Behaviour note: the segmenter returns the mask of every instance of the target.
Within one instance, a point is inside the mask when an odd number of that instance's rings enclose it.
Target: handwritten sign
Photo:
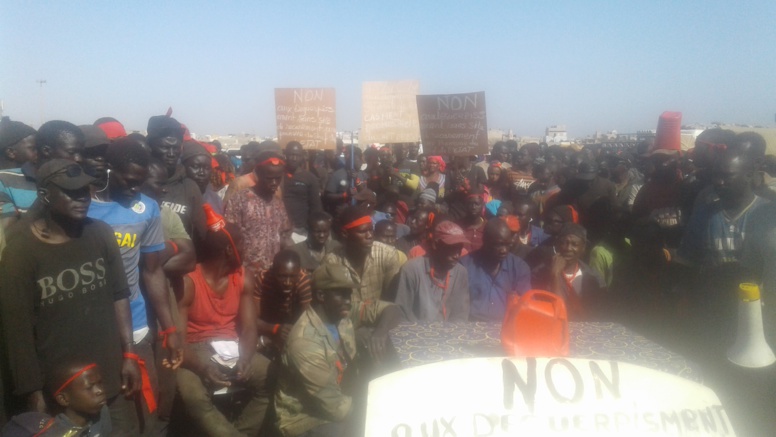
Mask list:
[[[488,153],[487,122],[486,116],[485,95],[484,92],[444,95],[417,95],[417,103],[420,129],[424,153],[434,155],[472,155]]]
[[[307,149],[336,149],[336,131],[335,90],[331,88],[276,88],[275,93],[276,117],[279,144],[283,147],[290,141],[298,141]]]
[[[362,119],[359,140],[360,144],[417,142],[420,138],[416,97],[419,90],[419,82],[415,80],[383,82],[363,82],[362,99]]]
[[[473,358],[439,362],[403,370],[376,379],[370,382],[365,436],[374,437],[468,436],[479,437],[527,435],[600,436],[646,436],[665,435],[698,436],[735,436],[725,410],[716,395],[709,388],[680,377],[622,362],[571,358]]]

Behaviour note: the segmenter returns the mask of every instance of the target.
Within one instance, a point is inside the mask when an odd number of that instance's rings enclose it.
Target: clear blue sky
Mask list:
[[[486,91],[489,128],[512,128],[520,135],[539,135],[550,124],[566,124],[573,137],[616,128],[621,132],[653,128],[663,110],[682,110],[684,123],[719,121],[773,126],[776,109],[776,1],[434,1],[202,2],[198,1],[46,2],[0,0],[0,95],[7,115],[37,126],[40,112],[38,79],[44,79],[45,118],[90,123],[102,116],[114,116],[131,129],[143,130],[149,116],[163,113],[172,105],[175,117],[199,134],[253,133],[272,136],[275,132],[274,87],[335,87],[339,130],[359,128],[362,81],[419,79],[422,94]]]

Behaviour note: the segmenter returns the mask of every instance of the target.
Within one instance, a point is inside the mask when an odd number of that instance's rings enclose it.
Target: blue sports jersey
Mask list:
[[[90,218],[101,220],[110,225],[113,229],[119,246],[130,291],[130,303],[134,332],[148,326],[145,301],[140,289],[140,275],[139,268],[140,254],[160,251],[164,249],[164,238],[159,207],[156,202],[141,193],[139,199],[135,200],[129,208],[122,206],[116,202],[107,202],[92,200],[88,212]]]

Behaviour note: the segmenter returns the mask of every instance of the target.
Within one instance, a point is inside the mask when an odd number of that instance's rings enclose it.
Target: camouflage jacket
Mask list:
[[[275,400],[278,426],[284,436],[296,436],[325,423],[345,420],[349,415],[352,408],[352,398],[342,391],[340,384],[345,368],[355,359],[356,345],[354,329],[350,319],[341,320],[338,327],[341,342],[339,347],[324,323],[313,308],[308,308],[300,317],[289,334],[285,349],[281,356],[282,363]]]

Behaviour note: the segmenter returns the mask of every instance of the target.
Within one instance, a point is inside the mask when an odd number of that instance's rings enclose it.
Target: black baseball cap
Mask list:
[[[36,178],[38,187],[44,187],[51,183],[61,188],[69,190],[79,189],[89,185],[96,180],[96,179],[84,173],[82,168],[76,163],[72,161],[61,159],[53,159],[43,164],[38,170],[36,174]]]

